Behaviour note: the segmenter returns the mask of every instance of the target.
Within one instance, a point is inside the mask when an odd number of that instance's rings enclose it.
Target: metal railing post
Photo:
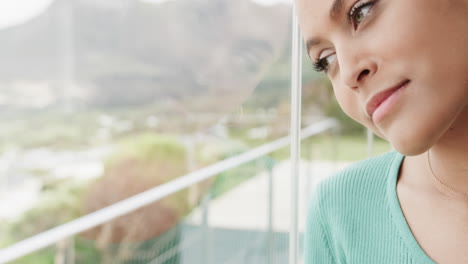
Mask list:
[[[332,139],[332,159],[336,166],[336,162],[338,161],[338,150],[339,146],[338,145],[339,143],[338,139],[340,132],[339,127],[335,127],[331,129]],[[336,167],[335,168],[336,170]]]
[[[210,192],[204,196],[204,197],[202,201],[202,209],[203,207],[202,216],[202,225],[204,236],[204,240],[202,258],[204,260],[203,263],[210,264],[212,263],[212,242],[211,231],[209,225],[209,205],[211,198]]]
[[[373,132],[369,129],[367,129],[367,139],[368,153],[368,157],[371,157],[373,155],[374,141],[374,136]]]
[[[268,235],[267,239],[268,239],[267,243],[268,243],[267,247],[268,251],[267,256],[267,262],[268,264],[272,264],[273,263],[274,255],[274,232],[273,227],[274,221],[273,217],[274,211],[274,201],[273,203],[274,195],[274,174],[273,176],[274,161],[272,158],[268,158],[266,162],[267,162],[268,180]]]

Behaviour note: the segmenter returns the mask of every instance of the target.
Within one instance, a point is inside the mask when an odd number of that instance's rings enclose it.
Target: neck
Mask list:
[[[468,194],[468,123],[468,111],[464,111],[453,125],[437,143],[429,150],[430,156],[429,156],[433,174],[444,184],[453,188],[453,190],[447,189],[444,192],[448,193],[456,191],[459,195],[463,193]]]

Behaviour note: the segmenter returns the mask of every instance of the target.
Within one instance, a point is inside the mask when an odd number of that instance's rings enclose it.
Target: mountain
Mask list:
[[[184,105],[191,104],[203,107],[218,105],[222,102],[237,105],[246,98],[259,82],[269,68],[285,51],[289,44],[290,34],[290,7],[283,5],[266,7],[247,0],[177,0],[157,4],[128,0],[56,0],[46,11],[24,24],[0,31],[0,106],[17,106],[16,98],[25,98],[28,94],[47,95],[48,100],[42,100],[42,106],[57,104],[64,101],[93,106],[130,106],[154,103],[170,98]]]

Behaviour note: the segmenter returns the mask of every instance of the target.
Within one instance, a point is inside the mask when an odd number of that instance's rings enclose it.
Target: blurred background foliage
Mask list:
[[[184,139],[169,135],[147,134],[128,136],[119,142],[113,154],[107,158],[103,175],[97,179],[86,182],[69,181],[49,184],[34,208],[26,212],[17,220],[3,225],[2,246],[23,239],[97,210],[175,179],[191,170],[208,165],[239,154],[248,150],[247,146],[239,141],[232,140],[206,139],[191,147],[184,144]],[[214,178],[189,187],[157,202],[90,230],[75,238],[75,252],[77,260],[87,260],[93,262],[78,262],[83,263],[116,263],[138,257],[140,246],[148,247],[148,243],[153,245],[154,255],[148,257],[157,256],[158,248],[177,240],[177,225],[200,201],[203,196],[209,195],[215,198],[243,181],[255,175],[257,168],[255,164],[249,163],[220,174]],[[53,256],[52,251],[45,251],[33,258],[27,256],[16,263],[41,263],[41,257],[47,264]],[[194,168],[188,168],[188,152],[192,152]],[[163,239],[168,243],[160,244]]]
[[[42,12],[25,23],[0,29],[0,119],[0,168],[7,179],[0,180],[13,188],[31,177],[38,181],[39,191],[32,207],[16,218],[0,219],[0,247],[6,246],[175,179],[189,172],[240,154],[248,150],[289,134],[290,121],[291,31],[290,6],[283,4],[265,6],[249,0],[182,0],[162,2],[157,4],[134,0],[56,0]],[[219,197],[274,164],[289,159],[289,148],[284,148],[268,156],[224,172],[209,180],[185,189],[162,200],[79,235],[59,247],[75,249],[77,263],[137,263],[135,256],[149,248],[153,255],[180,241],[179,223],[206,197]],[[331,116],[341,121],[339,134],[327,133],[304,141],[301,149],[303,157],[326,160],[358,160],[368,156],[364,128],[344,114],[337,103],[330,83],[326,77],[313,71],[308,56],[303,51],[302,127]],[[52,263],[58,256],[55,248],[49,248],[15,262],[33,264]],[[389,151],[388,143],[376,139],[374,153]],[[90,177],[76,177],[80,165],[94,170]],[[63,162],[69,167],[59,170]]]

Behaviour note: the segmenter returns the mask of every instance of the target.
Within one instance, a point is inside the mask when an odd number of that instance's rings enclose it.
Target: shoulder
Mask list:
[[[402,155],[394,151],[351,164],[346,168],[331,176],[321,181],[318,185],[318,189],[322,195],[330,194],[348,193],[352,190],[364,190],[375,187],[378,185],[385,184],[390,170],[395,160]]]
[[[367,249],[369,245],[364,242],[375,238],[375,234],[381,229],[388,219],[387,194],[387,187],[389,176],[393,168],[401,163],[402,155],[396,152],[389,152],[382,155],[355,163],[320,182],[313,193],[309,205],[307,216],[305,238],[305,263],[338,263],[345,262],[346,255],[361,246]]]
[[[380,200],[382,203],[385,198],[387,185],[387,181],[391,168],[394,164],[402,156],[397,152],[393,151],[361,161],[353,164],[333,175],[321,181],[317,186],[312,198],[311,205],[327,208],[328,213],[338,212],[342,213],[357,207],[361,209],[367,205],[376,205]],[[369,201],[375,201],[370,204]]]

